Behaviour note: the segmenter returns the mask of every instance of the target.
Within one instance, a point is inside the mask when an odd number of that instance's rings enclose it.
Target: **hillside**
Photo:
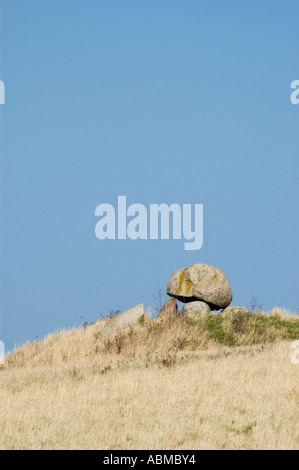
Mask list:
[[[241,322],[231,321],[220,314],[210,314],[151,321],[148,314],[135,326],[117,331],[105,338],[101,332],[107,320],[102,319],[81,328],[50,334],[41,342],[28,343],[7,356],[5,364],[0,370],[0,449],[81,449],[299,449],[298,409],[299,401],[299,366],[291,362],[291,342],[299,337],[299,319],[275,308],[270,316],[261,312],[252,314],[248,320]]]

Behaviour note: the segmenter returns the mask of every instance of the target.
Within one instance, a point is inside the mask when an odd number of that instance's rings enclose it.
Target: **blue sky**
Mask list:
[[[299,308],[298,289],[298,137],[299,107],[290,103],[290,83],[299,78],[298,48],[299,38],[298,20],[299,4],[295,1],[252,2],[222,1],[76,1],[0,0],[0,78],[6,85],[6,104],[0,106],[1,195],[0,336],[8,349],[64,327],[70,327],[94,320],[112,309],[126,309],[141,302],[153,307],[153,295],[159,287],[166,289],[168,277],[176,270],[195,263],[208,263],[224,270],[232,286],[233,304],[249,306],[253,296],[268,310],[277,304],[295,311]],[[204,244],[199,251],[184,251],[183,240],[98,240],[95,236],[95,207],[102,203],[117,204],[117,195],[126,195],[129,203],[204,204]]]

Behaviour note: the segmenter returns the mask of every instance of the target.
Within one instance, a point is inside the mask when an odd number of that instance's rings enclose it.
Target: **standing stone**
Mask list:
[[[110,334],[110,333],[118,328],[122,328],[135,325],[137,324],[145,313],[144,306],[143,304],[140,304],[108,320],[101,332],[105,336]]]
[[[189,302],[184,304],[183,309],[182,307],[181,315],[186,315],[193,314],[191,315],[203,314],[207,314],[211,312],[210,308],[208,304],[202,301],[192,301],[194,302]]]
[[[199,300],[206,302],[212,310],[216,310],[227,307],[232,302],[232,293],[230,285],[226,276],[221,269],[205,264],[196,264],[175,272],[169,279],[167,287],[167,294],[185,303],[187,302]]]
[[[157,319],[169,319],[177,316],[177,300],[174,298],[166,301],[159,312]]]

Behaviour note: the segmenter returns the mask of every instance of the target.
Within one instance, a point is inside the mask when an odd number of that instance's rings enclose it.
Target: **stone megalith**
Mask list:
[[[168,282],[167,289],[167,294],[185,303],[198,300],[206,302],[212,310],[216,310],[227,307],[232,302],[232,291],[228,279],[221,269],[205,264],[196,264],[189,267],[179,270],[172,274]]]
[[[156,318],[158,320],[162,320],[174,318],[177,316],[177,299],[173,298],[166,301],[159,312]]]

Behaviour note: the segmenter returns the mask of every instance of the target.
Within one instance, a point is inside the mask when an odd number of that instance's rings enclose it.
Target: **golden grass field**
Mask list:
[[[90,326],[49,335],[41,342],[28,343],[7,356],[5,364],[0,370],[0,449],[178,449],[299,449],[299,365],[291,362],[291,342],[298,337],[299,318],[284,315],[276,309],[271,318],[261,313],[252,315],[249,324],[237,328],[224,322],[216,314],[192,318],[179,318],[171,321],[150,321],[147,316],[140,325],[120,331],[108,338],[103,338],[100,332],[106,320],[99,320]]]

